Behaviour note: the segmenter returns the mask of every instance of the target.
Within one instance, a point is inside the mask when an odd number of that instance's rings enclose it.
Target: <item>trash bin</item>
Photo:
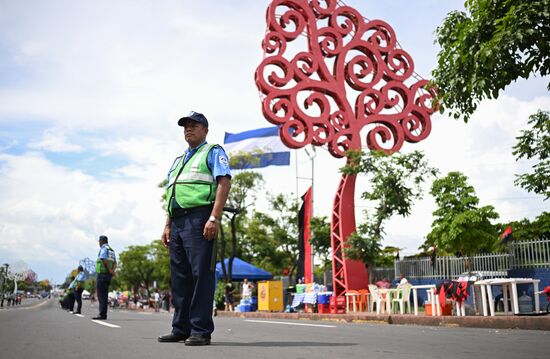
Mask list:
[[[282,281],[263,281],[258,283],[258,311],[283,311],[284,307],[283,291],[282,286]]]

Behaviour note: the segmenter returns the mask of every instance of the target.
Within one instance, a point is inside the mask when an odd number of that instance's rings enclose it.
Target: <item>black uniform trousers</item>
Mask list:
[[[77,313],[81,313],[82,305],[82,296],[83,288],[75,290],[74,295],[77,305],[77,309],[76,311]]]
[[[211,265],[213,245],[213,241],[209,241],[203,236],[204,227],[211,213],[211,207],[204,207],[186,211],[182,215],[172,219],[170,242],[170,261],[172,296],[175,310],[172,323],[172,333],[177,334],[210,336],[214,329],[212,314],[215,285],[215,271],[211,271]]]
[[[74,310],[74,306],[75,300],[74,289],[71,293],[70,291],[67,297],[67,310],[72,311]]]
[[[108,295],[109,287],[111,280],[112,276],[107,273],[99,273],[97,276],[97,293],[99,305],[99,316],[103,317],[107,317],[108,299]]]

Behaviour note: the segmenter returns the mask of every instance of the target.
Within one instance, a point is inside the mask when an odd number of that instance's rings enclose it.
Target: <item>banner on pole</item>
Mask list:
[[[274,165],[279,166],[290,165],[290,150],[280,140],[278,126],[256,129],[238,133],[225,133],[224,144],[224,148],[230,157],[240,157],[240,161],[230,167],[234,169],[239,169],[260,168]],[[247,157],[242,155],[247,153]]]
[[[311,230],[310,223],[312,215],[312,190],[311,186],[302,197],[303,202],[299,214],[299,249],[298,278],[304,277],[304,283],[313,283],[313,253],[310,242],[311,236]]]

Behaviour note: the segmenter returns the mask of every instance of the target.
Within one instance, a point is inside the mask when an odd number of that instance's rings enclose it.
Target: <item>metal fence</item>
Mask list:
[[[377,281],[382,280],[385,278],[391,281],[393,279],[397,277],[399,277],[399,275],[396,276],[395,272],[395,268],[391,268],[379,267],[378,268],[374,268],[372,272],[371,273],[372,275],[371,282],[374,283]]]
[[[543,240],[512,242],[510,245],[510,255],[512,268],[533,268],[550,267],[550,239]]]
[[[437,257],[432,261],[431,257],[405,259],[394,262],[395,274],[396,279],[402,274],[406,277],[412,279],[439,279],[454,278],[461,274],[469,271],[482,273],[484,278],[493,278],[506,277],[508,270],[515,268],[531,268],[550,267],[550,240],[543,240],[512,242],[509,246],[510,250],[509,253],[499,254],[481,254],[468,257],[457,257],[451,256]]]

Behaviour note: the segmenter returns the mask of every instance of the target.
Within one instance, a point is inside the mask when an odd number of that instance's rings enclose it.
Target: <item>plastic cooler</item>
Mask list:
[[[238,312],[251,312],[252,310],[252,306],[248,304],[241,304],[237,306]]]
[[[330,304],[330,301],[331,295],[327,294],[319,294],[318,297],[318,303],[321,304]]]

